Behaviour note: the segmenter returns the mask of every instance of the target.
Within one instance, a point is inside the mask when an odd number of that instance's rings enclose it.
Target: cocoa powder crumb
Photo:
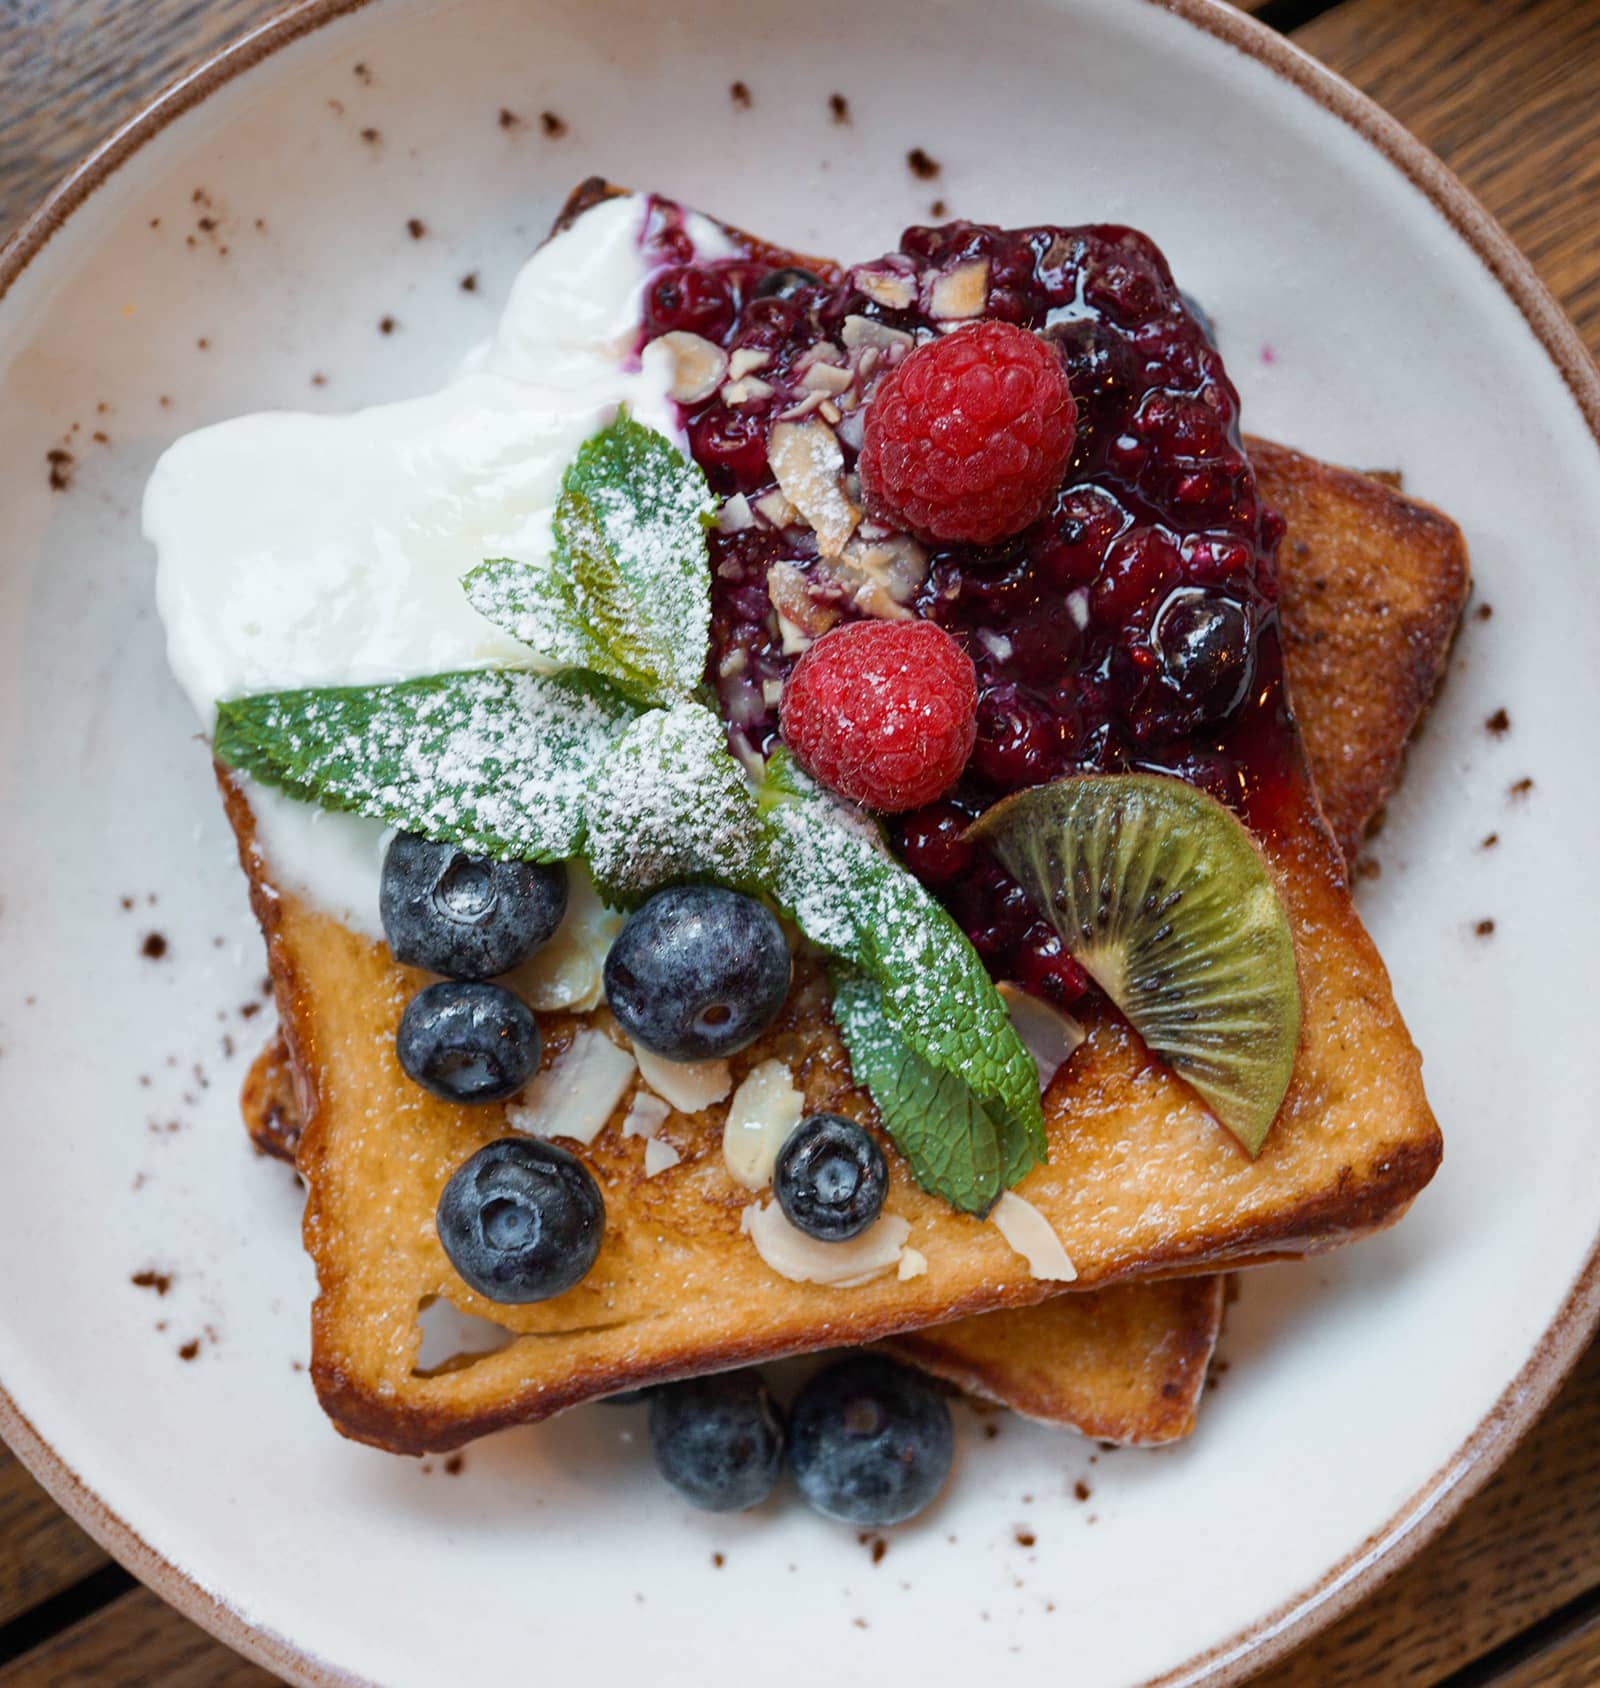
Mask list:
[[[1486,918],[1478,921],[1474,929],[1477,936],[1484,938],[1491,936],[1495,930],[1495,921],[1491,918]]]
[[[475,293],[479,286],[479,274],[476,270],[463,275],[459,284],[461,291],[468,293]]]
[[[1494,613],[1491,605],[1486,602],[1478,606],[1474,618],[1481,622],[1491,619]]]
[[[460,1475],[464,1468],[464,1455],[457,1453],[450,1456],[445,1460],[443,1468],[446,1474],[452,1476]]]
[[[835,92],[829,95],[829,106],[832,120],[835,124],[846,125],[851,122],[851,112],[848,100],[842,93]]]
[[[381,142],[381,133],[376,127],[365,127],[360,132],[360,138],[369,145],[375,146]]]
[[[929,213],[933,217],[943,219],[947,214],[947,204],[941,197],[931,202]]]
[[[427,231],[425,223],[419,218],[414,216],[407,219],[406,226],[410,238],[414,240],[422,240],[426,235]]]
[[[353,75],[364,85],[371,85],[373,78],[371,69],[362,61],[353,66]]]
[[[711,1556],[711,1562],[714,1568],[723,1568],[726,1563],[725,1555],[720,1551],[714,1551]]]
[[[546,139],[562,139],[568,132],[568,125],[564,119],[552,111],[546,110],[541,113],[541,127]]]
[[[923,180],[932,180],[940,174],[942,167],[939,162],[930,156],[921,146],[911,149],[907,154],[907,163],[914,175]]]
[[[1499,842],[1498,832],[1490,832],[1481,842],[1481,848],[1487,849],[1494,848]]]
[[[392,315],[385,315],[380,320],[378,325],[380,333],[386,336],[392,335],[398,326],[397,321]]]
[[[130,1281],[136,1287],[154,1289],[159,1296],[165,1297],[170,1290],[173,1280],[172,1275],[151,1269],[145,1269],[132,1275]]]
[[[62,492],[70,490],[76,466],[76,460],[72,453],[61,447],[49,449],[45,454],[48,467],[48,481],[52,490]]]
[[[748,86],[741,80],[736,80],[730,85],[729,92],[732,102],[741,109],[749,109],[752,104],[752,97]]]
[[[1498,709],[1488,717],[1485,723],[1486,729],[1491,735],[1502,736],[1510,730],[1511,723],[1507,710],[1503,707]]]
[[[140,953],[147,959],[158,960],[167,954],[169,946],[166,937],[158,932],[150,932],[143,940]]]
[[[1036,1536],[1032,1531],[1018,1527],[1014,1532],[1014,1538],[1018,1546],[1024,1548],[1033,1548],[1036,1544]]]
[[[178,1350],[179,1358],[187,1362],[192,1361],[197,1357],[200,1350],[200,1342],[198,1338],[194,1338],[183,1344]]]
[[[1533,790],[1534,782],[1531,777],[1523,777],[1512,784],[1509,788],[1509,795],[1514,798],[1521,798],[1526,796]]]
[[[508,131],[518,128],[522,126],[522,120],[518,115],[507,108],[502,107],[498,114],[498,124],[501,129]]]
[[[1076,1499],[1080,1502],[1087,1502],[1091,1497],[1092,1491],[1090,1485],[1085,1481],[1080,1479],[1075,1482],[1073,1492]]]

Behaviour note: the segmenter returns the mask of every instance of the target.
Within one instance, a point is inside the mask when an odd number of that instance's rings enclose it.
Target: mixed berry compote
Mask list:
[[[654,201],[645,241],[655,270],[646,301],[645,339],[669,336],[683,377],[675,389],[691,450],[725,505],[712,541],[713,617],[710,673],[736,749],[763,753],[776,741],[782,681],[809,642],[841,621],[866,616],[931,618],[953,635],[975,663],[979,690],[976,748],[958,786],[941,801],[895,820],[891,835],[908,866],[945,901],[993,972],[1064,1006],[1085,991],[1086,979],[1017,883],[960,835],[970,819],[1003,795],[1076,771],[1152,770],[1181,776],[1228,803],[1259,831],[1270,831],[1286,790],[1296,744],[1283,693],[1274,559],[1283,523],[1261,504],[1239,431],[1238,398],[1199,312],[1178,291],[1162,253],[1142,234],[1120,226],[997,228],[965,222],[907,229],[895,254],[845,271],[735,237],[735,256],[697,259],[677,206]],[[921,342],[984,317],[1035,330],[1058,349],[1078,412],[1071,462],[1043,517],[996,545],[921,543],[864,505],[855,465],[875,384]]]

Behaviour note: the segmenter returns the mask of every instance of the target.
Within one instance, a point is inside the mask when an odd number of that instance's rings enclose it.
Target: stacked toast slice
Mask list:
[[[635,1385],[840,1344],[887,1339],[973,1315],[1034,1306],[1061,1291],[1057,1281],[1036,1277],[1000,1231],[920,1191],[890,1146],[888,1211],[905,1220],[920,1268],[840,1290],[775,1274],[747,1237],[749,1195],[723,1168],[720,1107],[671,1116],[658,1132],[678,1161],[651,1176],[639,1138],[622,1133],[623,1110],[580,1152],[606,1196],[609,1226],[599,1260],[582,1284],[552,1300],[509,1308],[476,1297],[453,1272],[431,1224],[442,1185],[466,1156],[506,1131],[504,1112],[437,1102],[403,1077],[392,1049],[398,1015],[425,978],[279,886],[257,840],[248,787],[223,773],[220,782],[266,942],[303,1127],[296,1160],[308,1186],[304,1236],[319,1273],[311,1370],[324,1406],[345,1433],[403,1453],[453,1447],[480,1434]],[[1111,1008],[1086,1013],[1087,1040],[1044,1097],[1050,1156],[1018,1190],[1067,1246],[1081,1290],[1328,1248],[1397,1219],[1438,1165],[1441,1141],[1420,1087],[1419,1064],[1376,953],[1350,905],[1341,853],[1319,806],[1292,722],[1271,809],[1253,818],[1293,928],[1305,1012],[1290,1091],[1260,1159],[1248,1162],[1188,1089],[1150,1059]],[[854,1085],[818,969],[802,966],[783,1015],[732,1064],[736,1081],[763,1059],[785,1062],[810,1111],[835,1111],[874,1125],[873,1103]],[[1120,1292],[1127,1333],[1108,1342],[1123,1355],[1164,1317],[1150,1296],[1172,1296],[1168,1322],[1198,1335],[1183,1373],[1192,1395],[1217,1324],[1217,1294],[1139,1286]],[[501,1329],[499,1349],[422,1367],[419,1316],[441,1299]],[[1339,533],[1337,474],[1284,453],[1283,473],[1314,516]],[[1457,543],[1457,577],[1418,588],[1418,616],[1438,630],[1434,676],[1466,582]],[[1083,1409],[1016,1385],[1017,1404],[1066,1421],[1133,1414],[1131,1406],[1085,1388]],[[1340,675],[1336,651],[1312,636],[1307,648],[1329,705],[1371,683],[1370,668]],[[1389,776],[1429,690],[1414,667],[1399,690],[1415,700],[1385,722]],[[545,1020],[545,1063],[557,1059],[585,1024],[612,1030],[602,1010]],[[1327,557],[1323,577],[1353,571],[1378,591],[1385,565],[1380,537],[1363,563]],[[1403,514],[1362,505],[1400,554]],[[1385,754],[1373,744],[1363,777],[1377,793]],[[1350,484],[1343,495],[1360,504],[1375,483]]]

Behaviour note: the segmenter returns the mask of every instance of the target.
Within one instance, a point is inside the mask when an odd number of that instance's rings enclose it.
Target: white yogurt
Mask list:
[[[157,602],[168,636],[169,660],[208,732],[220,699],[263,690],[398,680],[464,668],[537,665],[532,653],[474,611],[460,587],[461,576],[485,558],[546,556],[561,477],[578,448],[626,403],[640,422],[675,434],[666,354],[633,357],[650,270],[640,245],[647,200],[631,195],[596,205],[534,254],[515,281],[496,336],[474,366],[437,393],[339,416],[278,412],[247,416],[196,431],[178,440],[158,462],[144,495],[144,531],[158,551]],[[324,812],[257,787],[250,793],[272,881],[377,937],[377,879],[384,829],[376,822]],[[731,250],[714,224],[692,217],[687,228],[701,257]]]

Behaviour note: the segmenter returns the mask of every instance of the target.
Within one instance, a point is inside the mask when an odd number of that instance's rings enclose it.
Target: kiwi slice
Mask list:
[[[1291,926],[1265,862],[1243,825],[1219,802],[1184,782],[1156,774],[1073,776],[1011,796],[986,812],[969,834],[988,843],[1058,931],[1063,942],[1158,1056],[1186,1080],[1252,1156],[1258,1153],[1285,1095],[1292,1074],[1300,1024],[1300,998]]]

